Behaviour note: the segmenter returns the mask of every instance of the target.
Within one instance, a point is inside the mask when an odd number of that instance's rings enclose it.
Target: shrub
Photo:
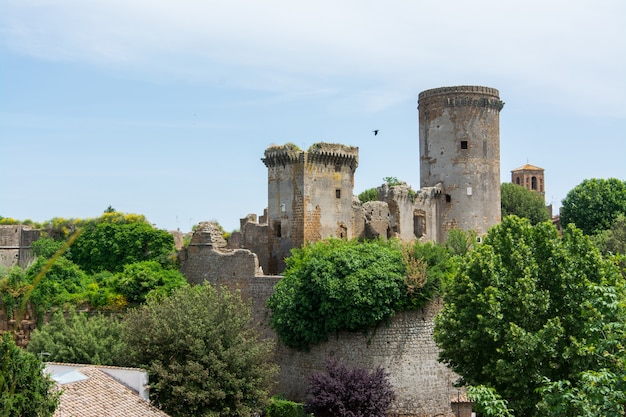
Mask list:
[[[317,417],[385,417],[387,409],[396,396],[388,379],[388,374],[383,368],[378,367],[372,372],[359,368],[350,369],[333,359],[327,359],[326,372],[319,372],[311,374],[307,391],[307,402],[305,406],[305,410],[312,413]]]
[[[304,404],[293,402],[280,397],[275,396],[270,399],[269,405],[265,408],[265,417],[306,417],[309,415],[304,412]]]
[[[292,256],[287,259],[287,267],[283,277],[276,285],[274,294],[268,299],[268,306],[272,311],[270,322],[282,342],[291,347],[307,349],[309,345],[327,340],[328,333],[342,330],[363,331],[393,316],[396,308],[406,293],[403,277],[404,269],[401,253],[393,243],[382,241],[359,242],[332,239],[292,250]]]
[[[113,316],[97,315],[91,316],[81,313],[71,312],[66,315],[60,310],[51,315],[51,320],[33,333],[27,348],[32,353],[46,352],[50,353],[49,360],[59,362],[105,365],[126,365],[122,353],[125,348],[124,343],[120,341],[121,325],[117,318]]]

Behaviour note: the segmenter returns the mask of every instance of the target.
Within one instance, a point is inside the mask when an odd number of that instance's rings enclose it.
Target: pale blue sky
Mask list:
[[[424,1],[301,1],[117,0],[0,0],[0,216],[43,221],[55,217],[96,218],[110,205],[120,211],[143,214],[160,228],[188,230],[200,221],[217,220],[228,231],[239,227],[239,219],[250,213],[261,214],[267,203],[267,171],[261,160],[267,146],[292,142],[303,148],[320,141],[359,146],[360,163],[355,176],[355,194],[381,184],[384,177],[396,177],[419,189],[417,98],[421,90],[454,85],[482,85],[498,89],[505,106],[500,115],[502,181],[510,181],[510,171],[528,162],[546,169],[546,198],[558,206],[569,190],[586,178],[626,178],[626,4],[623,0],[565,1],[526,0]]]

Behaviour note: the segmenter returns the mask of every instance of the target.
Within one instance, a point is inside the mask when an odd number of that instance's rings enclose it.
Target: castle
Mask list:
[[[246,248],[257,254],[263,271],[270,274],[281,273],[292,248],[331,237],[350,239],[355,238],[397,237],[405,241],[420,240],[444,243],[451,229],[473,230],[480,236],[501,219],[500,198],[500,168],[499,113],[503,106],[497,90],[488,87],[461,86],[430,89],[419,94],[420,191],[415,192],[408,185],[392,186],[385,184],[378,188],[378,201],[361,204],[353,194],[354,177],[358,164],[358,148],[339,144],[315,143],[306,152],[291,144],[269,147],[262,159],[268,170],[268,207],[259,222],[253,214],[242,220],[239,234],[232,238],[230,248]]]
[[[268,326],[266,302],[285,267],[285,259],[293,248],[331,237],[346,239],[387,238],[396,237],[404,241],[422,240],[443,243],[452,229],[474,230],[479,237],[501,220],[500,201],[500,168],[499,113],[504,105],[496,89],[478,86],[458,86],[432,89],[420,93],[418,101],[420,162],[420,190],[414,191],[406,184],[394,185],[384,184],[377,188],[378,200],[361,203],[353,194],[355,172],[358,166],[358,148],[339,144],[318,143],[303,151],[290,144],[267,148],[261,160],[268,169],[268,204],[261,217],[251,214],[240,220],[240,229],[226,243],[217,224],[201,222],[194,232],[190,244],[179,252],[180,268],[190,283],[208,282],[240,290],[243,297],[250,302],[254,321],[263,336],[277,338]],[[367,334],[342,332],[330,337],[328,342],[313,346],[309,352],[300,352],[277,344],[275,359],[280,366],[278,392],[295,401],[304,401],[307,377],[311,372],[324,369],[326,357],[335,356],[348,365],[372,369],[380,365],[387,370],[396,395],[389,414],[397,417],[468,416],[471,410],[462,392],[454,384],[459,377],[438,361],[438,349],[432,338],[435,316],[441,307],[441,300],[434,300],[419,310],[399,313],[389,324]],[[24,232],[8,228],[5,245],[12,257],[31,245],[14,244]]]
[[[406,184],[392,186],[385,184],[377,188],[378,200],[362,203],[353,195],[354,177],[358,162],[358,147],[318,142],[305,151],[292,144],[267,148],[262,159],[268,170],[268,205],[260,219],[253,213],[241,220],[241,228],[226,242],[221,236],[218,225],[202,222],[194,232],[190,245],[181,252],[181,270],[191,283],[207,281],[240,290],[243,297],[251,302],[253,319],[265,337],[276,337],[267,324],[268,314],[265,303],[285,266],[285,259],[293,248],[331,237],[346,239],[387,238],[396,237],[404,241],[422,240],[443,243],[451,229],[474,230],[479,238],[501,220],[500,197],[499,113],[503,106],[496,89],[477,86],[460,86],[426,90],[419,95],[420,190],[414,191]],[[454,384],[459,377],[438,361],[438,349],[432,338],[435,316],[441,307],[441,301],[432,301],[420,310],[399,313],[390,323],[369,334],[342,332],[304,353],[278,345],[275,354],[280,370],[278,391],[290,399],[304,401],[307,375],[316,370],[323,370],[327,356],[335,356],[348,365],[372,369],[380,365],[388,371],[396,394],[390,416],[468,416],[472,408]]]

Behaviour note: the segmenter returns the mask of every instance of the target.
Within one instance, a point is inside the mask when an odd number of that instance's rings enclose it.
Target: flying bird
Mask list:
[[[375,130],[373,130],[374,135],[376,136],[378,134],[379,130],[377,129]]]

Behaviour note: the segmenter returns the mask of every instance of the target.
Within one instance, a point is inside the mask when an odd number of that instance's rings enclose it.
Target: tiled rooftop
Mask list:
[[[544,171],[544,169],[530,164],[526,164],[518,168],[511,170],[512,172],[523,171]]]
[[[63,390],[60,404],[53,417],[168,417],[168,415],[151,405],[136,393],[124,385],[93,366],[86,366],[70,372],[74,375],[66,375],[65,379],[57,378],[63,382],[58,384],[58,388]],[[85,378],[80,378],[82,374]]]

